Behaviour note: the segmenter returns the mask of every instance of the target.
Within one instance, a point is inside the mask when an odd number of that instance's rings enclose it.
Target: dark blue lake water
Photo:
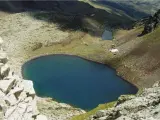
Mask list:
[[[102,35],[102,40],[112,40],[113,38],[113,33],[111,31],[107,30],[105,30]]]
[[[121,78],[117,76],[115,70],[114,70],[107,66],[102,64],[86,60],[79,57],[67,55],[48,55],[50,56],[45,56],[34,59],[24,64],[22,68],[23,77],[26,79],[29,79],[33,81],[35,90],[37,95],[43,97],[51,97],[57,100],[58,101],[70,104],[83,109],[88,110],[93,108],[100,104],[116,100],[120,95],[125,94],[134,94],[136,93],[138,89],[136,87],[129,83],[125,81]]]

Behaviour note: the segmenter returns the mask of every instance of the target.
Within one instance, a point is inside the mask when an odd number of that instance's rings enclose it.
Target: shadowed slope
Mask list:
[[[36,13],[30,14],[33,18],[46,21],[47,22],[55,23],[58,24],[60,30],[78,30],[83,31],[95,36],[101,36],[103,31],[106,26],[112,28],[130,28],[133,21],[127,15],[123,14],[118,14],[114,12],[109,12],[105,10],[97,8],[92,7],[90,4],[78,1],[27,1],[23,2],[19,1],[15,2],[10,1],[4,2],[0,1],[0,7],[1,11],[4,11],[12,13],[18,12],[29,11],[37,11]],[[39,11],[43,11],[44,12],[39,12]]]

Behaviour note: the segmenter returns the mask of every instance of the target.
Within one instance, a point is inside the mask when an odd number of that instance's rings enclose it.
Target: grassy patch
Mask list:
[[[102,110],[110,108],[114,106],[115,102],[109,102],[111,103],[101,104],[97,107],[90,111],[84,114],[76,116],[75,116],[70,120],[84,120],[88,118],[90,116],[95,114],[98,110]]]
[[[158,42],[159,44],[160,40],[160,27],[158,28],[154,31],[144,36],[144,39],[148,41],[147,42],[153,43],[157,43]]]

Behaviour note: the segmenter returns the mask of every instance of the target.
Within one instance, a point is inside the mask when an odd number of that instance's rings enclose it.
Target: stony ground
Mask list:
[[[37,105],[40,112],[47,116],[49,120],[69,120],[73,117],[72,116],[83,114],[86,113],[86,112],[80,109],[78,109],[64,103],[59,103],[55,101],[51,100],[53,99],[39,98],[37,102]]]

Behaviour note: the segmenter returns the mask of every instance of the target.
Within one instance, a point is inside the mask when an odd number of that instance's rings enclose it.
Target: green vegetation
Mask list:
[[[75,116],[70,120],[84,120],[88,118],[90,116],[95,114],[98,110],[102,110],[107,109],[113,107],[116,102],[109,102],[111,103],[101,104],[99,106],[92,110],[84,114],[76,116]]]
[[[144,36],[144,39],[151,44],[156,43],[160,43],[160,27],[158,28],[154,31]]]

